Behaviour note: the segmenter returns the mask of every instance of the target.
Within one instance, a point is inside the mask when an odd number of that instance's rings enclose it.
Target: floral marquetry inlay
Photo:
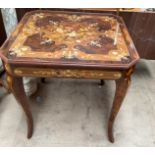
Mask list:
[[[120,27],[120,23],[114,17],[108,16],[77,14],[66,14],[45,12],[43,13],[35,13],[30,16],[25,23],[19,34],[15,40],[12,44],[9,50],[8,57],[11,58],[24,58],[24,59],[28,58],[37,59],[56,60],[63,59],[63,61],[71,60],[82,61],[118,61],[125,63],[130,62],[130,56]]]

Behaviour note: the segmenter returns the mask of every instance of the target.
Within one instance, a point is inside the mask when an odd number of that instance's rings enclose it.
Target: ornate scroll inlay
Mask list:
[[[116,18],[104,15],[103,16],[95,15],[96,16],[83,14],[82,15],[57,13],[48,13],[35,13],[28,18],[19,34],[11,46],[8,54],[9,58],[14,58],[16,57],[24,59],[36,58],[41,59],[55,60],[64,59],[61,61],[67,61],[71,59],[76,59],[76,61],[111,61],[118,61],[124,63],[129,63],[131,60],[129,52],[124,38],[121,29],[120,25]]]
[[[9,64],[5,64],[5,69],[7,72],[7,73],[11,74],[12,72],[12,71]]]
[[[69,69],[51,69],[29,68],[17,68],[15,69],[14,70],[14,74],[18,76],[28,76],[45,77],[56,77],[73,78],[85,78],[90,79],[88,78],[97,79],[118,79],[122,76],[120,71],[110,71],[92,70],[87,70]]]
[[[11,76],[7,74],[6,79],[8,86],[7,90],[8,89],[10,91],[12,91],[12,80]]]

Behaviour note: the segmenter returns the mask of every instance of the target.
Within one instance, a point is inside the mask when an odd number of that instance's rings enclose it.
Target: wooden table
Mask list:
[[[7,73],[7,79],[10,89],[22,107],[27,118],[28,132],[27,137],[31,138],[33,131],[33,121],[31,112],[28,101],[23,88],[22,77],[26,76],[39,77],[77,78],[107,80],[116,80],[116,90],[114,100],[109,119],[108,126],[108,137],[111,142],[114,142],[113,131],[113,127],[114,121],[124,98],[130,83],[131,75],[133,73],[135,64],[139,59],[137,52],[123,20],[117,16],[109,14],[68,12],[54,12],[45,10],[47,11],[34,11],[26,14],[8,40],[2,46],[0,54],[4,64],[5,69]]]

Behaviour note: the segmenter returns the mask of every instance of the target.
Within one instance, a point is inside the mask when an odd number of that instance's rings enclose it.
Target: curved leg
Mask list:
[[[118,113],[122,103],[125,96],[130,83],[130,77],[124,77],[126,78],[122,78],[118,80],[116,80],[116,90],[114,99],[113,104],[111,111],[111,112],[108,124],[108,135],[109,141],[113,143],[114,142],[113,129],[113,125],[116,117]]]
[[[31,138],[32,137],[33,129],[33,120],[32,116],[28,102],[27,97],[26,97],[23,85],[22,77],[13,77],[9,75],[7,75],[7,81],[10,89],[21,106],[24,111],[25,114],[27,119],[27,123],[28,129],[27,138]]]

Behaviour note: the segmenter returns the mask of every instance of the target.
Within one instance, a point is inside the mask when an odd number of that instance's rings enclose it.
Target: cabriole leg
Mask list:
[[[22,77],[13,77],[9,75],[7,75],[7,80],[9,87],[9,88],[14,95],[17,101],[18,101],[22,108],[26,116],[27,120],[28,131],[27,134],[27,138],[31,138],[32,137],[33,129],[33,120],[32,115],[28,101],[27,97],[26,97],[23,85]]]
[[[125,98],[125,96],[127,92],[127,90],[130,84],[130,77],[124,77],[126,78],[122,78],[118,80],[116,80],[116,90],[114,99],[110,115],[108,125],[108,135],[109,141],[113,143],[114,142],[113,129],[114,122],[116,117],[118,113],[124,98]]]

